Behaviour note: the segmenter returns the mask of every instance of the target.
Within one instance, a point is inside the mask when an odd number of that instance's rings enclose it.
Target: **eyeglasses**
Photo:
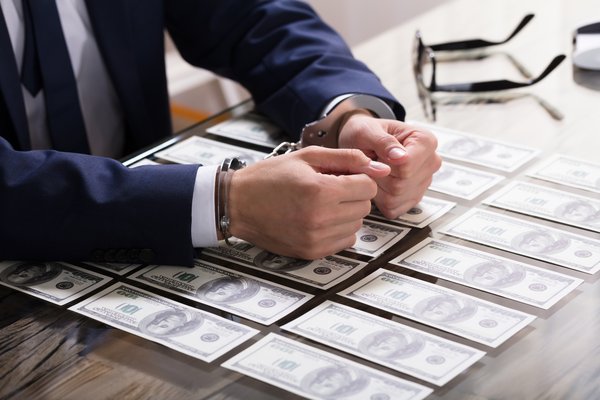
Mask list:
[[[480,93],[501,91],[531,86],[542,80],[552,72],[567,56],[561,54],[555,57],[540,75],[534,78],[516,59],[507,53],[503,53],[527,80],[518,82],[505,79],[497,80],[461,83],[447,84],[438,84],[436,80],[436,70],[438,58],[435,52],[458,51],[464,52],[453,57],[442,59],[446,61],[451,61],[469,59],[481,59],[489,56],[493,53],[480,51],[492,47],[506,43],[519,33],[531,20],[535,15],[527,14],[508,37],[501,41],[491,41],[480,39],[473,39],[430,45],[424,45],[420,31],[416,32],[413,50],[413,71],[418,91],[419,98],[423,107],[425,115],[428,119],[436,121],[436,102],[433,98],[432,93],[437,92],[444,92],[470,94],[473,99],[473,93]],[[524,95],[516,96],[505,96],[505,102],[517,98],[524,97]],[[431,70],[427,76],[423,73],[427,64]],[[558,110],[550,106],[545,108],[551,113]],[[552,116],[559,119],[563,118],[559,111]],[[502,97],[495,95],[496,102]],[[539,101],[540,97],[531,96]],[[483,96],[478,96],[483,100]]]

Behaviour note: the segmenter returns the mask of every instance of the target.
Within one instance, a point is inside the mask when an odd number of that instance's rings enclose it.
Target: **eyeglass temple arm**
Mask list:
[[[474,39],[443,43],[429,46],[432,50],[437,51],[464,50],[468,50],[498,45],[506,43],[519,33],[533,18],[535,14],[527,14],[521,21],[511,34],[505,39],[501,41],[489,41],[482,39]]]
[[[430,90],[445,92],[482,92],[502,90],[510,89],[529,86],[535,84],[543,79],[555,69],[566,57],[565,55],[557,55],[539,76],[526,82],[516,82],[508,80],[500,80],[486,81],[467,83],[461,83],[440,85],[436,85]]]

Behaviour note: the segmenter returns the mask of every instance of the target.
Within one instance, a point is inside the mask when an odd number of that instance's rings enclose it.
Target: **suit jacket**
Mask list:
[[[190,63],[238,81],[250,91],[259,110],[266,114],[293,136],[298,136],[303,125],[315,119],[328,101],[343,93],[367,93],[389,100],[399,118],[404,118],[404,110],[382,86],[376,76],[362,63],[354,59],[341,38],[321,21],[307,5],[299,1],[217,0],[86,0],[92,28],[126,118],[126,150],[133,151],[170,135],[171,129],[164,58],[164,29],[168,30],[181,55]],[[18,71],[4,19],[0,17],[0,259],[21,259],[160,263],[190,265],[194,254],[190,236],[191,199],[197,166],[178,165],[129,169],[112,159],[52,151],[31,151]]]

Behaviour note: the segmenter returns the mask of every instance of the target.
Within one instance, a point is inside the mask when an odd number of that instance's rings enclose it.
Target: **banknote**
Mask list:
[[[549,308],[581,284],[583,280],[566,275],[512,260],[445,241],[428,238],[388,263],[411,269],[508,298],[544,309]]]
[[[148,165],[160,165],[158,162],[145,158],[142,159],[128,166],[129,168],[133,168]]]
[[[295,320],[281,327],[289,331],[365,359],[440,386],[446,383],[468,368],[482,357],[485,352],[438,337],[381,317],[330,301],[324,303]]]
[[[184,164],[218,165],[226,158],[236,157],[248,164],[251,164],[263,159],[266,155],[266,153],[256,151],[220,142],[197,136],[193,136],[163,150],[158,152],[154,155],[159,158],[177,163]]]
[[[361,228],[356,234],[356,241],[354,245],[346,250],[350,252],[369,256],[375,259],[397,243],[410,232],[410,228],[405,228],[371,220],[365,219]]]
[[[491,139],[481,136],[454,130],[434,125],[411,121],[410,123],[418,126],[422,126],[434,133],[438,141],[438,145],[437,152],[444,158],[463,161],[506,172],[512,172],[521,167],[534,158],[540,153],[540,149],[535,149],[523,146]]]
[[[437,328],[492,347],[497,347],[534,320],[534,316],[436,285],[380,268],[352,286],[338,293],[343,296]]]
[[[409,210],[409,211],[393,220],[387,220],[391,222],[396,222],[413,227],[422,228],[430,224],[437,219],[441,217],[457,205],[456,203],[427,196],[424,196],[419,203]],[[373,207],[370,217],[386,219],[379,211],[376,207]]]
[[[173,266],[149,266],[131,276],[132,279],[167,291],[265,325],[269,325],[297,309],[313,297],[312,295],[228,269],[205,261],[195,260],[193,268]]]
[[[558,154],[550,157],[532,168],[526,175],[539,179],[557,183],[563,185],[590,191],[600,193],[600,164],[574,158]]]
[[[276,147],[279,143],[289,140],[284,134],[282,130],[263,116],[253,112],[249,112],[240,116],[232,118],[208,128],[207,132],[217,135],[247,142],[270,148]]]
[[[107,324],[119,329],[164,345],[175,350],[207,362],[212,361],[254,336],[260,331],[235,322],[185,305],[138,288],[122,283],[116,283],[105,290],[69,308],[71,310]]]
[[[142,264],[137,264],[115,263],[100,263],[96,262],[96,263],[87,262],[83,264],[85,264],[93,266],[122,276],[136,269],[137,268],[142,266]]]
[[[284,277],[288,279],[322,289],[328,289],[345,280],[363,268],[367,263],[335,255],[312,261],[277,255],[262,249],[240,239],[230,238],[231,246],[223,243],[217,248],[205,248],[202,253],[218,258],[272,274]]]
[[[472,209],[458,218],[439,228],[439,232],[477,243],[519,254],[591,274],[596,273],[600,268],[600,240],[594,239],[564,231],[490,211],[479,209]]]
[[[273,333],[269,334],[259,341],[222,364],[223,367],[230,369],[309,399],[336,399],[359,400],[365,399],[406,400],[422,399],[431,393],[432,389],[388,374]]]
[[[79,298],[109,282],[111,278],[101,274],[83,269],[74,265],[61,262],[36,262],[14,261],[2,261],[0,265],[0,284],[58,305],[63,305]]]
[[[600,232],[600,200],[582,196],[529,183],[517,181],[506,186],[483,201],[483,203],[496,207],[507,209],[521,213],[546,219],[589,230]]]
[[[441,167],[433,176],[433,180],[429,188],[430,190],[446,194],[468,200],[474,199],[500,182],[505,179],[503,176],[453,164],[448,162],[443,162]]]

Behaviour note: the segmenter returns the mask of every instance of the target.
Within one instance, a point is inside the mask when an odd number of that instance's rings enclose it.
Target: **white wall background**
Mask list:
[[[321,16],[328,23],[342,35],[351,46],[353,46],[378,34],[418,14],[444,2],[446,0],[307,0]]]
[[[210,115],[239,102],[248,97],[248,93],[236,84],[230,81],[214,77],[211,73],[193,68],[183,61],[171,45],[167,42],[167,67],[169,82],[169,88],[172,104],[181,111],[173,110],[175,132],[182,129],[206,115]],[[306,0],[321,16],[332,27],[348,42],[350,46],[354,46],[418,14],[442,3],[447,0]],[[182,109],[192,112],[182,113]],[[196,110],[197,117],[193,117]]]

